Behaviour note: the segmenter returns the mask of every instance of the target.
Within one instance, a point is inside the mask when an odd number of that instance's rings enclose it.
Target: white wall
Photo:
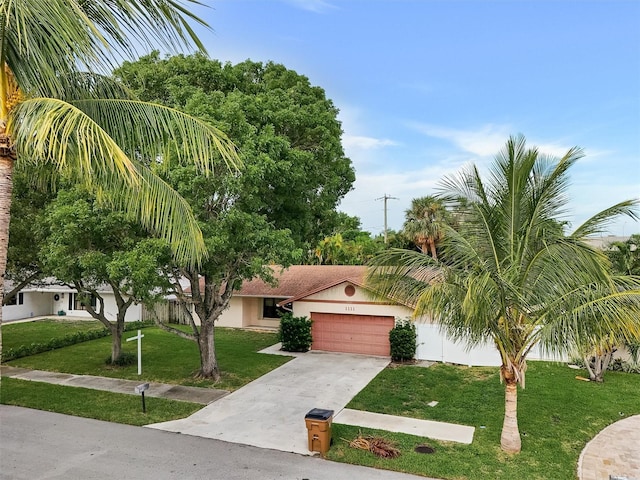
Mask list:
[[[420,360],[426,360],[460,364],[472,366],[500,366],[501,362],[499,354],[492,342],[488,341],[486,345],[467,349],[465,343],[456,343],[446,337],[440,330],[437,324],[416,324],[417,344],[416,358]],[[568,361],[564,356],[556,357],[542,354],[538,346],[535,346],[528,355],[526,359],[533,360],[558,361]]]
[[[23,305],[2,306],[2,312],[3,320],[7,321],[11,320],[24,319],[38,316],[51,315],[52,295],[48,293],[38,292],[23,292]]]
[[[92,318],[90,314],[84,310],[69,310],[68,306],[69,298],[69,292],[49,292],[27,291],[23,293],[24,305],[2,306],[3,320],[11,320],[24,319],[39,316],[57,316],[59,311],[64,311],[66,315],[83,318]],[[114,295],[106,292],[101,294],[105,301],[105,310],[107,319],[115,321],[117,314],[117,306]],[[142,305],[131,305],[127,311],[124,321],[132,321],[141,320],[142,316]],[[58,295],[59,299],[55,300],[54,295]]]

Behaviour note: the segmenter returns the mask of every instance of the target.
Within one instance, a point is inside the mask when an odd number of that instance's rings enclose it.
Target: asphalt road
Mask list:
[[[115,478],[119,479],[250,480],[286,479],[291,480],[405,480],[426,478],[330,462],[316,457],[310,457],[145,428],[117,424],[0,404],[0,480],[40,480],[51,479],[82,480]]]

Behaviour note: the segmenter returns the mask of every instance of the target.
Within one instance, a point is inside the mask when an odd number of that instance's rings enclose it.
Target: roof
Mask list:
[[[290,298],[308,294],[325,289],[329,286],[346,281],[351,281],[359,285],[363,285],[367,267],[363,266],[327,265],[294,265],[277,273],[280,267],[273,267],[275,276],[278,280],[278,284],[272,287],[260,279],[255,279],[243,283],[242,288],[236,294],[242,296],[254,296],[269,297]]]
[[[284,269],[278,266],[272,266],[274,276],[278,281],[276,285],[272,286],[258,278],[243,282],[241,289],[233,294],[235,296],[286,298],[295,297],[307,292],[322,290],[328,286],[343,281],[351,281],[359,285],[363,284],[367,266],[363,266],[327,265],[294,265]],[[200,288],[204,290],[204,278],[200,278]],[[190,288],[186,288],[185,292],[190,292]]]

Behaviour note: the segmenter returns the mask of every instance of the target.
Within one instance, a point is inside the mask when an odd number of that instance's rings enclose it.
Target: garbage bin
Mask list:
[[[308,447],[309,451],[319,452],[323,454],[329,450],[331,439],[331,425],[334,412],[333,410],[329,410],[314,408],[307,413],[305,417],[305,421],[308,432]]]

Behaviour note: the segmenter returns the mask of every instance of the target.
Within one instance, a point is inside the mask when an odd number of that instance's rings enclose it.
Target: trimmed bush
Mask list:
[[[391,356],[393,361],[407,361],[412,360],[415,356],[417,345],[416,340],[417,338],[415,325],[408,319],[396,321],[396,325],[389,333]]]
[[[110,331],[106,328],[93,330],[83,331],[78,331],[61,337],[53,338],[44,343],[33,343],[29,345],[23,345],[14,349],[9,349],[2,352],[2,362],[8,361],[45,352],[108,336],[110,335]],[[135,321],[125,323],[124,331],[135,330],[155,325],[150,322]]]
[[[132,353],[127,352],[123,352],[114,362],[111,362],[111,355],[105,359],[105,364],[114,366],[112,365],[123,367],[132,365],[137,363],[137,355]]]
[[[282,350],[294,352],[305,352],[309,350],[312,343],[311,326],[312,322],[306,317],[295,317],[290,313],[286,313],[280,318],[279,339],[282,343]]]

